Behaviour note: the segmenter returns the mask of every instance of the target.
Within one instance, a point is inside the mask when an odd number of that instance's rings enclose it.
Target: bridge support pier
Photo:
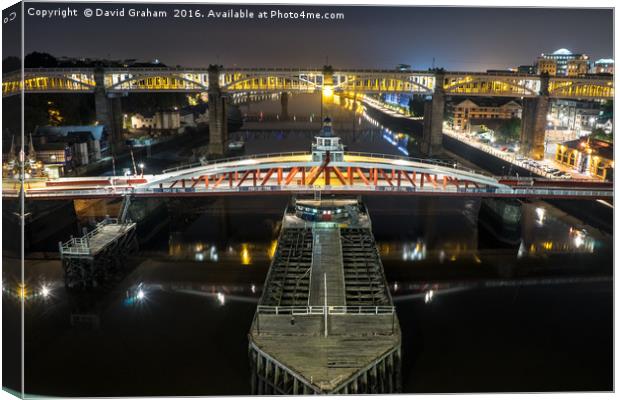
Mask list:
[[[281,107],[281,120],[285,121],[289,120],[288,107],[288,102],[289,96],[288,92],[282,92],[281,95],[280,99]]]
[[[105,91],[104,78],[104,74],[102,70],[95,71],[95,112],[98,123],[104,125],[108,135],[108,142],[110,146],[112,154],[117,154],[122,145],[122,116],[121,101],[120,97],[108,97]]]
[[[443,122],[445,103],[445,95],[443,87],[443,74],[435,74],[435,87],[432,99],[425,101],[424,108],[424,118],[423,135],[420,149],[423,154],[429,157],[434,156],[443,152],[442,142],[443,130]]]
[[[543,159],[545,150],[545,135],[549,105],[549,95],[548,91],[549,77],[546,75],[541,75],[541,88],[540,95],[535,98],[524,98],[523,103],[520,148],[521,153],[534,159]]]
[[[224,146],[228,138],[227,119],[227,103],[228,99],[226,95],[222,93],[219,84],[219,71],[220,67],[216,65],[210,65],[209,70],[208,108],[209,116],[209,139],[208,154],[214,156],[220,156],[224,155]]]
[[[540,160],[544,158],[545,146],[545,133],[547,122],[547,116],[549,105],[549,100],[548,96],[540,96],[536,98],[524,98],[523,103],[520,150],[523,154],[532,158]]]
[[[480,203],[480,207],[478,215],[478,225],[495,239],[505,245],[514,246],[518,245],[521,240],[522,203],[516,199],[512,198],[483,198]]]

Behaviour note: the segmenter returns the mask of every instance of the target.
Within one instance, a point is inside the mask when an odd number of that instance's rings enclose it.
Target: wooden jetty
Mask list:
[[[265,394],[394,393],[400,391],[401,335],[398,321],[385,279],[382,265],[375,243],[366,209],[357,199],[335,200],[295,200],[285,213],[277,248],[249,334],[249,354],[252,371],[252,394]]]

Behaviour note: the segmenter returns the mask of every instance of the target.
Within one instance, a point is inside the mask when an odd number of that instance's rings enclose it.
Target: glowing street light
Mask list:
[[[219,292],[217,294],[217,299],[221,306],[225,305],[225,297],[223,293]]]
[[[323,96],[329,98],[333,96],[334,92],[332,87],[328,85],[327,85],[323,87],[322,92]]]
[[[430,290],[425,293],[425,297],[424,299],[425,303],[430,303],[432,301],[434,293],[433,290]]]
[[[535,210],[536,214],[537,217],[536,222],[538,226],[543,226],[545,218],[546,212],[546,210],[545,209],[541,207],[537,207]]]

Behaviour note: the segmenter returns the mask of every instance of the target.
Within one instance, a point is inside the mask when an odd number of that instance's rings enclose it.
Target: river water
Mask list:
[[[409,393],[446,392],[612,390],[613,354],[612,236],[591,227],[542,202],[523,203],[519,241],[507,246],[481,225],[478,216],[479,201],[453,199],[365,197],[401,326],[403,338],[403,391]],[[275,246],[286,196],[251,198],[225,198],[171,203],[166,211],[167,221],[130,262],[131,271],[121,282],[105,290],[79,294],[65,292],[60,261],[48,253],[33,251],[26,259],[27,282],[32,294],[26,301],[25,381],[27,393],[56,396],[210,395],[241,395],[250,393],[247,353],[247,334]],[[403,155],[407,138],[345,111],[327,107],[324,112],[335,116],[337,131],[350,150]],[[278,131],[270,128],[264,131],[240,131],[233,134],[246,140],[246,153],[308,150],[313,136],[309,130]],[[289,110],[301,119],[303,110],[319,116],[318,102],[302,96],[290,98]],[[19,299],[9,290],[3,292],[4,321],[14,322]],[[276,113],[280,102],[252,103],[251,112]],[[5,258],[4,284],[10,288],[15,266]],[[76,323],[81,316],[89,322]]]

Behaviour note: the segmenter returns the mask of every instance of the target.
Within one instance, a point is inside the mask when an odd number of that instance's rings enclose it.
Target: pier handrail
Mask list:
[[[280,315],[325,315],[325,313],[332,315],[391,315],[395,313],[395,310],[394,306],[313,306],[273,306],[259,305],[257,308],[257,314]]]
[[[332,315],[343,315],[347,314],[366,315],[382,315],[386,314],[389,315],[393,314],[395,310],[394,306],[328,306],[328,313]]]
[[[90,248],[89,243],[92,238],[103,229],[104,226],[112,224],[121,225],[128,225],[133,223],[130,220],[124,223],[120,223],[118,218],[105,217],[105,219],[97,223],[94,229],[82,236],[81,237],[73,238],[63,243],[59,244],[61,254],[82,255],[90,255]]]
[[[259,305],[257,308],[257,313],[262,314],[266,314],[279,315],[283,314],[294,315],[323,315],[325,311],[325,306],[271,306]]]

